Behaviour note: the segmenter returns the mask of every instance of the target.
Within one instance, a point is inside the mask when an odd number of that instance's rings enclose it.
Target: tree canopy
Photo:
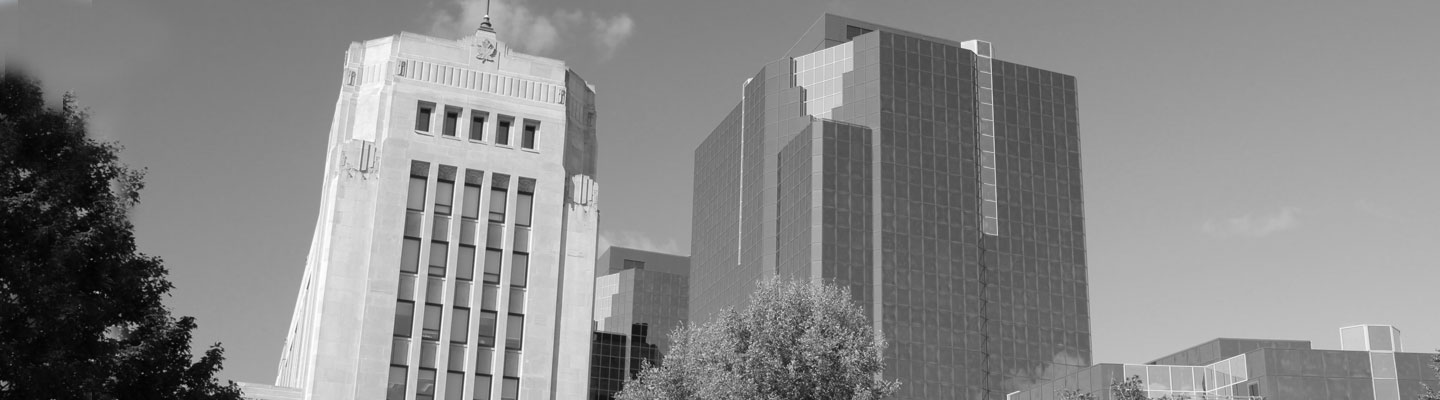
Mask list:
[[[223,350],[217,342],[197,360],[192,359],[190,342],[195,323],[192,317],[173,318],[161,302],[172,287],[160,258],[138,253],[128,211],[138,203],[143,174],[119,163],[115,144],[97,142],[87,137],[87,114],[77,109],[73,97],[67,93],[60,108],[46,107],[39,83],[8,67],[0,79],[0,399],[240,399],[236,384],[222,385],[212,376],[221,369]]]
[[[835,399],[872,400],[889,397],[900,384],[882,378],[884,340],[875,330],[861,310],[852,303],[848,292],[828,285],[775,280],[762,283],[742,311],[726,310],[707,323],[682,326],[673,333],[671,350],[660,365],[647,367],[615,397],[622,400]]]

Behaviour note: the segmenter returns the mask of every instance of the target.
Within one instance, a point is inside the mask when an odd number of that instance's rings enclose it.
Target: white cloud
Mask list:
[[[567,43],[576,42],[583,38],[594,38],[595,50],[599,52],[602,59],[607,59],[633,35],[634,22],[628,14],[620,14],[608,17],[578,9],[559,9],[549,12],[533,9],[523,0],[496,0],[489,5],[491,21],[500,39],[513,48],[523,53],[541,55],[553,54]],[[487,9],[487,0],[442,0],[442,5],[430,15],[430,33],[437,36],[455,38],[471,34],[481,25]]]
[[[680,247],[678,243],[673,237],[661,239],[655,239],[642,232],[626,230],[604,230],[599,235],[597,246],[597,254],[603,254],[609,247],[614,246],[671,254],[680,254]]]
[[[1211,219],[1202,224],[1202,231],[1210,235],[1218,237],[1263,237],[1279,232],[1292,229],[1298,226],[1300,222],[1298,216],[1302,213],[1300,208],[1287,206],[1280,209],[1277,213],[1257,216],[1249,214],[1243,216],[1227,218],[1219,220]]]

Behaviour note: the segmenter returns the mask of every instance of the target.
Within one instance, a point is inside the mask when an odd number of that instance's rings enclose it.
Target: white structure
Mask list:
[[[598,211],[597,204],[594,90],[561,61],[514,53],[486,25],[472,37],[451,40],[406,33],[349,45],[330,135],[318,221],[274,390],[293,387],[306,399],[579,399],[586,394]]]

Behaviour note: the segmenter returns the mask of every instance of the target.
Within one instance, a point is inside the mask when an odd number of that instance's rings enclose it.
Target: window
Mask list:
[[[464,198],[462,205],[462,218],[473,219],[478,219],[478,214],[480,199],[481,188],[479,186],[466,184],[463,189]]]
[[[450,347],[447,368],[452,372],[464,370],[465,365],[466,347],[464,344],[451,344]]]
[[[507,193],[505,189],[492,189],[489,211],[490,217],[490,221],[495,222],[504,222],[505,220]]]
[[[482,347],[478,349],[477,354],[476,373],[485,376],[493,375],[494,353],[494,349]],[[487,388],[489,385],[488,378],[485,382]]]
[[[521,226],[531,226],[532,222],[533,194],[525,193],[519,193],[517,196],[516,225]]]
[[[414,275],[404,274],[400,274],[399,283],[397,291],[397,298],[400,300],[408,300],[412,301],[415,300],[415,282],[416,278]]]
[[[489,400],[490,398],[491,381],[492,377],[489,375],[477,374],[475,378],[474,394],[473,399],[476,400]]]
[[[423,339],[432,340],[439,340],[440,335],[441,317],[441,305],[437,304],[427,304],[425,306],[424,318],[421,335]]]
[[[419,378],[417,383],[416,400],[433,400],[436,381],[436,372],[434,369],[422,368],[419,371]]]
[[[442,126],[442,135],[448,137],[456,137],[458,133],[457,132],[459,120],[462,111],[460,108],[446,105],[444,118]]]
[[[392,339],[392,350],[391,363],[392,365],[405,366],[409,364],[408,360],[409,355],[410,339],[396,337]]]
[[[517,377],[520,375],[521,355],[519,352],[507,352],[504,363],[503,376],[508,377]]]
[[[511,350],[522,350],[524,315],[509,314],[507,322],[507,334],[506,349]]]
[[[426,186],[426,177],[411,176],[410,179],[407,197],[407,209],[417,211],[424,211],[424,205]]]
[[[522,134],[521,143],[521,147],[525,149],[535,149],[536,143],[536,139],[539,122],[537,121],[526,120],[525,123]]]
[[[463,400],[464,376],[463,372],[453,371],[447,372],[447,378],[445,396],[445,400]]]
[[[456,307],[452,309],[452,322],[451,339],[452,343],[458,343],[463,344],[467,342],[468,336],[469,312],[468,308]]]
[[[623,269],[644,269],[645,263],[644,261],[637,260],[625,259],[623,262]]]
[[[525,294],[526,292],[524,288],[518,288],[512,287],[510,291],[508,308],[509,313],[517,315],[524,314],[526,301]]]
[[[488,115],[485,112],[477,110],[471,110],[471,118],[469,134],[469,139],[476,141],[483,141],[484,126]]]
[[[506,116],[500,116],[496,132],[495,143],[499,145],[510,145],[510,128],[513,122],[513,118]]]
[[[394,336],[407,338],[411,337],[411,332],[414,316],[414,301],[397,301],[395,316],[394,331]]]
[[[458,261],[456,273],[456,278],[464,281],[468,281],[473,279],[474,266],[476,254],[476,247],[462,244],[459,247]]]
[[[447,215],[451,214],[451,207],[453,203],[454,191],[454,183],[447,181],[441,180],[437,182],[435,206],[435,213],[439,215]]]
[[[511,282],[512,286],[521,287],[526,287],[528,270],[528,254],[516,252],[512,256],[512,267]]]
[[[402,249],[401,272],[417,273],[418,269],[420,248],[420,240],[413,238],[404,238]]]
[[[494,347],[495,343],[495,333],[497,326],[497,313],[490,311],[481,311],[478,329],[478,344],[481,346]]]
[[[504,378],[502,382],[502,400],[514,400],[518,399],[519,382],[518,378]]]
[[[502,254],[501,250],[495,249],[487,249],[485,261],[484,280],[485,283],[499,283],[500,279],[501,259]]]
[[[423,101],[419,101],[418,104],[415,125],[415,130],[419,132],[428,132],[430,128],[432,116],[435,110],[435,103]]]
[[[441,241],[432,241],[429,263],[429,275],[444,277],[447,264],[448,243]]]
[[[406,387],[407,371],[406,367],[400,366],[390,366],[389,373],[386,400],[404,400],[406,396]]]

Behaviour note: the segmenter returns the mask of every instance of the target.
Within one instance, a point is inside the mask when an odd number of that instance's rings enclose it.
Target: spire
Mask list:
[[[490,21],[490,0],[487,0],[487,10],[483,20],[478,29],[479,30],[493,33],[494,31]]]

